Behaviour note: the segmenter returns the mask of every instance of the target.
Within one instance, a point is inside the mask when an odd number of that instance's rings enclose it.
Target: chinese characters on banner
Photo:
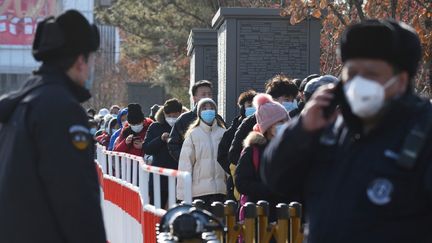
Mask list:
[[[47,16],[54,15],[56,12],[57,0],[0,0],[0,45],[31,45],[36,29],[37,23]]]

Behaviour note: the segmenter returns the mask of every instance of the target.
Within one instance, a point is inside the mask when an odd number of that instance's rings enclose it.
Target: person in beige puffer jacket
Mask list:
[[[189,171],[192,175],[192,194],[193,200],[200,199],[204,201],[206,206],[210,206],[213,201],[224,201],[226,193],[226,173],[217,161],[217,153],[219,143],[225,131],[224,123],[216,117],[217,104],[210,98],[206,98],[199,101],[197,105],[197,111],[198,117],[196,121],[192,123],[188,131],[185,136],[185,141],[182,147],[180,155],[178,170],[183,171]],[[177,200],[184,200],[184,181],[179,177],[177,185]]]

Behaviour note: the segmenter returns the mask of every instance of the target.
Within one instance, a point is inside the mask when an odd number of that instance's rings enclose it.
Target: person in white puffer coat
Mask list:
[[[206,98],[199,101],[197,105],[197,111],[198,117],[196,121],[192,123],[185,136],[185,141],[183,144],[180,155],[178,170],[192,173],[192,194],[193,200],[200,199],[205,202],[205,207],[209,207],[213,201],[217,201],[224,202],[226,194],[226,173],[217,161],[217,156],[218,146],[225,131],[224,122],[217,118],[217,105],[211,98]],[[179,177],[177,185],[177,200],[184,200],[184,180]]]

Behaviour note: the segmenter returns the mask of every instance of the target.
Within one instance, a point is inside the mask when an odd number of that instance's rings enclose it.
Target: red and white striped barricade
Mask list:
[[[176,179],[180,177],[185,181],[185,203],[192,203],[192,186],[191,176],[189,172],[185,172],[151,166],[145,164],[143,158],[128,154],[116,152],[108,151],[102,145],[96,145],[96,160],[100,183],[102,190],[102,205],[107,238],[110,243],[131,242],[147,243],[156,242],[156,234],[155,227],[161,217],[165,214],[166,210],[161,207],[161,192],[160,176],[168,176],[168,204],[170,208],[176,204]],[[154,199],[154,205],[150,205],[149,188],[149,175],[153,173]]]

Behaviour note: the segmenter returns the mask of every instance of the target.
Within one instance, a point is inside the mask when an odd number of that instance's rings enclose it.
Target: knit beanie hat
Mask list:
[[[197,105],[197,114],[200,114],[200,112],[202,108],[203,105],[207,103],[211,103],[215,108],[216,114],[217,112],[217,106],[215,102],[216,101],[214,101],[210,98],[204,98],[200,100]]]
[[[273,125],[278,122],[284,119],[288,119],[289,117],[287,112],[284,107],[280,104],[274,101],[270,95],[266,94],[259,94],[254,97],[253,103],[257,110],[255,114],[257,122],[257,129],[263,134]]]
[[[129,124],[138,124],[142,123],[144,119],[144,115],[142,111],[142,109],[140,105],[136,103],[132,103],[128,105],[128,112],[127,119]]]

